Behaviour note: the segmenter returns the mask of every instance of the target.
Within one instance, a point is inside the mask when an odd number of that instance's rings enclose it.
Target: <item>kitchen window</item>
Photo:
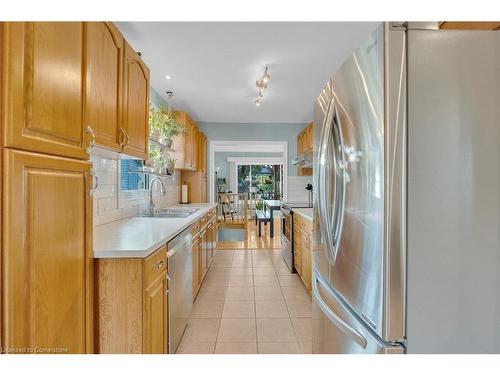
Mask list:
[[[120,162],[120,190],[123,191],[146,190],[149,185],[149,176],[143,173],[138,173],[137,171],[142,168],[143,164],[142,160],[132,159],[121,159]]]

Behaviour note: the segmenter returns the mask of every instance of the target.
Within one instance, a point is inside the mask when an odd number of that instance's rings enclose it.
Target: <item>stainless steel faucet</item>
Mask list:
[[[153,199],[153,186],[156,181],[160,183],[160,191],[162,196],[165,196],[166,194],[166,189],[162,181],[159,176],[153,176],[155,177],[151,178],[149,190],[150,196],[150,206],[149,208],[150,212],[154,212],[155,206]]]

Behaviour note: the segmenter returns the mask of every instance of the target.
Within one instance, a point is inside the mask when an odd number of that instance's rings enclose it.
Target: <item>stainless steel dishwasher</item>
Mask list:
[[[192,293],[192,243],[191,226],[176,236],[175,238],[168,242],[167,247],[168,270],[170,278],[169,285],[168,310],[169,315],[168,319],[169,323],[169,353],[175,353],[181,340],[187,326],[188,320],[191,314],[193,304]]]

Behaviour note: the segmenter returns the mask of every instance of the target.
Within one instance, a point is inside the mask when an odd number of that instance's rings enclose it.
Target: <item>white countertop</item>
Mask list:
[[[293,212],[298,214],[308,220],[313,221],[313,208],[292,208]]]
[[[142,258],[146,257],[165,244],[190,225],[216,206],[216,204],[204,204],[200,203],[174,206],[176,208],[198,208],[198,211],[185,218],[153,218],[131,217],[95,227],[93,235],[94,258]]]

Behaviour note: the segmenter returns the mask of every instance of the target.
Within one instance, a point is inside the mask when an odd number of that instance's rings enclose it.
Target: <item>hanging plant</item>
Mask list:
[[[176,120],[175,115],[169,115],[171,116],[166,115],[165,124],[161,131],[162,136],[166,139],[171,139],[175,136],[180,135],[185,133],[185,129],[183,125],[179,122]]]
[[[170,101],[173,94],[172,92],[167,92],[168,96],[168,106],[161,106],[157,110],[150,102],[149,117],[151,135],[163,138],[169,146],[173,137],[180,135],[185,133],[185,128],[176,118],[176,117],[172,112]]]
[[[159,148],[156,144],[152,143],[151,142],[149,149],[149,159],[151,160],[155,160],[159,158],[161,154],[161,152]]]

